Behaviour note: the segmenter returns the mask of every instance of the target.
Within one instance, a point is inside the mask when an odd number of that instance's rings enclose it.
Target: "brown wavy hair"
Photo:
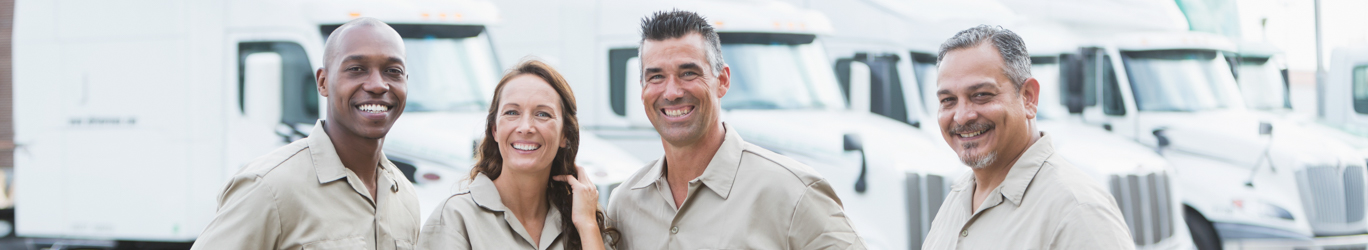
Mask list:
[[[576,100],[568,82],[555,69],[542,62],[534,59],[523,61],[505,73],[497,85],[489,108],[484,138],[477,149],[477,162],[470,173],[472,181],[477,174],[484,174],[492,180],[500,176],[503,162],[494,134],[500,99],[500,94],[509,81],[518,76],[529,75],[539,77],[550,85],[560,97],[562,109],[561,114],[563,124],[561,133],[565,138],[567,146],[558,150],[551,164],[550,176],[571,175],[580,178],[575,162],[580,139]],[[546,194],[549,202],[555,205],[563,216],[561,221],[566,249],[583,249],[579,233],[573,224],[571,186],[567,183],[548,179]],[[610,236],[603,240],[610,245],[614,245],[619,236],[617,230],[606,225],[607,218],[602,208],[598,208],[595,216],[601,233]]]

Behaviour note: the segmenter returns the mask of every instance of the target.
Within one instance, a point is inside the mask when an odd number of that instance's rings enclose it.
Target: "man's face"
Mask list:
[[[353,135],[369,139],[382,139],[402,112],[405,105],[407,73],[404,61],[405,53],[401,38],[393,30],[383,26],[356,26],[338,32],[345,32],[336,37],[337,48],[335,58],[325,59],[328,64],[320,73],[319,82],[320,93],[328,99],[328,126],[340,126]]]
[[[1029,123],[1035,116],[1039,84],[1033,79],[1028,80],[1019,91],[1003,71],[1005,65],[997,49],[989,41],[973,47],[949,51],[942,60],[939,70],[937,95],[940,104],[938,121],[944,138],[965,164],[977,169],[987,167],[1004,158],[1010,161],[1025,150],[1033,137]]]
[[[714,74],[706,58],[706,49],[703,36],[695,32],[678,38],[656,41],[646,40],[641,47],[641,61],[643,66],[642,99],[647,116],[664,141],[677,146],[691,145],[701,139],[709,127],[719,123],[720,100],[725,94],[729,86],[729,68],[723,68],[720,74]]]

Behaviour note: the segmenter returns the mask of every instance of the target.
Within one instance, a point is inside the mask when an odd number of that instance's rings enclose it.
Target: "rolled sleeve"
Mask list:
[[[865,247],[854,230],[850,221],[844,214],[843,209],[834,191],[824,179],[811,183],[793,209],[793,216],[788,233],[790,249],[864,249]]]
[[[277,245],[281,231],[280,216],[274,190],[266,183],[256,176],[234,178],[219,197],[219,206],[216,217],[201,234],[193,245],[191,249],[278,249]]]
[[[1120,211],[1112,211],[1113,207],[1104,206],[1086,203],[1080,203],[1069,207],[1064,214],[1068,215],[1063,218],[1055,231],[1055,236],[1051,245],[1051,249],[1135,249],[1134,245],[1128,229],[1123,219],[1119,217]]]

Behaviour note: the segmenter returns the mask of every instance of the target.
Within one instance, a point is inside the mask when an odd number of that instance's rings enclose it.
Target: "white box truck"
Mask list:
[[[16,211],[18,236],[56,238],[38,245],[114,246],[115,239],[123,246],[147,247],[156,242],[188,243],[194,240],[215,214],[216,198],[228,178],[246,163],[305,134],[322,113],[313,73],[321,63],[325,36],[343,22],[363,15],[389,22],[405,39],[411,69],[409,108],[386,139],[385,151],[417,186],[424,217],[468,174],[474,143],[482,133],[483,117],[492,86],[500,73],[486,26],[497,19],[497,9],[488,1],[385,0],[381,1],[151,1],[135,4],[116,2],[17,1],[15,45]],[[643,163],[591,135],[584,135],[579,161],[605,190]]]

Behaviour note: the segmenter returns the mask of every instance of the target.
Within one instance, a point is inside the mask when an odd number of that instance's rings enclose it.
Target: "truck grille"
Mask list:
[[[906,173],[906,196],[909,239],[909,248],[914,250],[921,249],[922,244],[931,226],[932,221],[942,204],[949,190],[950,183],[946,182],[944,177],[939,175],[923,175],[915,173]]]
[[[1361,166],[1338,168],[1334,166],[1313,166],[1296,172],[1299,190],[1304,209],[1313,230],[1317,236],[1329,236],[1365,233],[1364,219],[1365,215],[1365,168]]]
[[[1172,208],[1170,186],[1166,173],[1153,173],[1146,175],[1111,175],[1109,183],[1111,192],[1123,214],[1136,246],[1146,246],[1157,243],[1172,236],[1174,232],[1174,228],[1172,216],[1180,215]]]

